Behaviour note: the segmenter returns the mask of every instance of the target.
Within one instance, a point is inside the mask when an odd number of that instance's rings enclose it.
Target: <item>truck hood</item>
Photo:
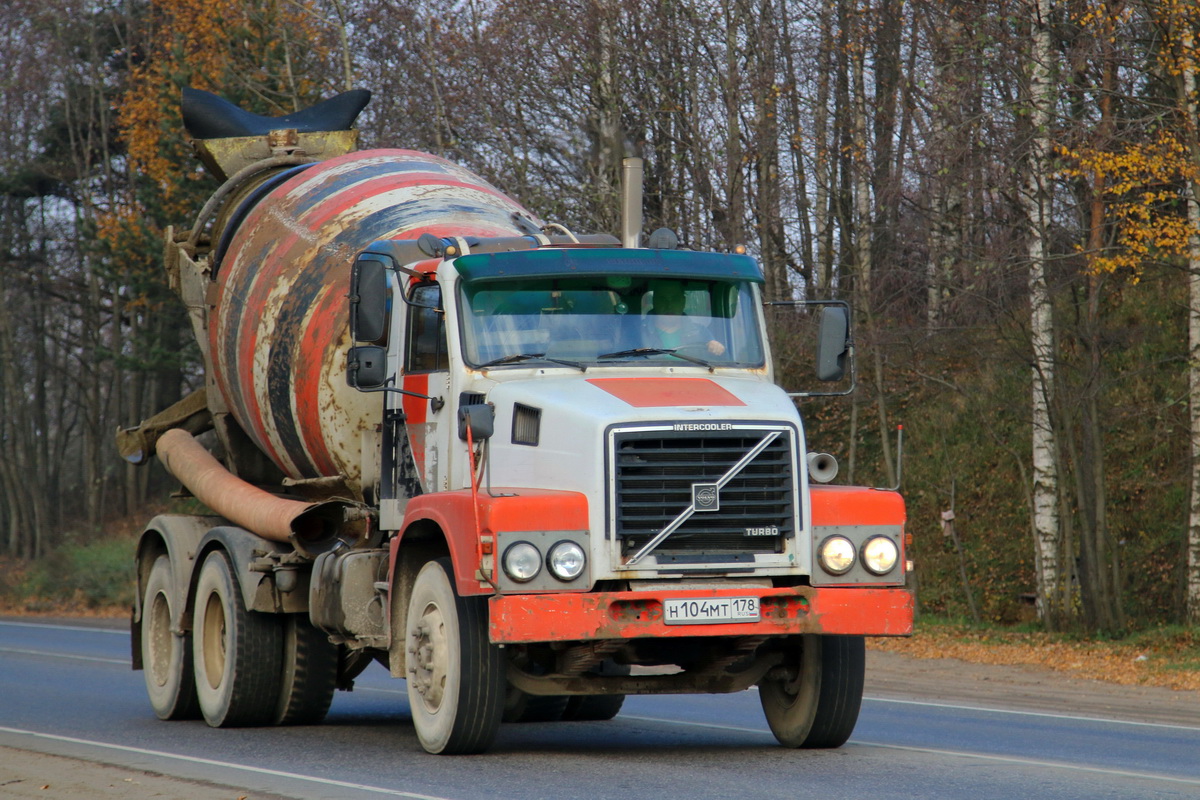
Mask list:
[[[716,423],[750,421],[801,425],[793,402],[780,388],[763,380],[713,376],[610,376],[581,374],[560,377],[543,375],[535,379],[506,381],[495,386],[487,397],[496,409],[496,433],[491,441],[492,479],[496,485],[527,486],[588,492],[591,497],[603,497],[604,449],[605,433],[611,426],[645,423],[669,423],[678,430],[683,425],[696,425],[699,432]]]

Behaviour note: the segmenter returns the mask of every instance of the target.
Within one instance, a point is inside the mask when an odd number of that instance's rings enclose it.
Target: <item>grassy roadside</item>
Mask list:
[[[868,639],[871,648],[919,658],[953,658],[977,664],[1030,666],[1049,669],[1076,677],[1126,685],[1158,686],[1178,690],[1200,691],[1200,628],[1184,626],[1173,626],[1134,632],[1118,638],[1085,639],[1075,635],[997,628],[980,628],[946,620],[924,619],[919,623],[913,636],[905,639]]]

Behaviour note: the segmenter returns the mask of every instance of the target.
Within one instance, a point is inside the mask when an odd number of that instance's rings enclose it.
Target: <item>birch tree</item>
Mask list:
[[[1051,216],[1051,122],[1057,89],[1053,80],[1055,62],[1051,36],[1052,15],[1055,9],[1052,0],[1032,0],[1027,6],[1031,39],[1025,103],[1030,121],[1029,142],[1020,201],[1025,217],[1029,271],[1028,278],[1032,348],[1032,438],[1033,492],[1032,527],[1034,535],[1040,618],[1050,629],[1062,625],[1066,610],[1062,564],[1060,560],[1059,477],[1056,436],[1051,415],[1055,377],[1055,341],[1052,297],[1047,283],[1048,227]]]
[[[1190,430],[1190,497],[1186,540],[1185,603],[1187,615],[1192,623],[1200,625],[1200,181],[1193,177],[1187,184],[1188,254],[1188,387]],[[1194,167],[1200,169],[1200,134],[1197,130],[1197,116],[1200,112],[1197,100],[1197,70],[1194,33],[1187,24],[1180,26],[1181,37],[1178,70],[1178,97],[1184,120],[1183,129]]]

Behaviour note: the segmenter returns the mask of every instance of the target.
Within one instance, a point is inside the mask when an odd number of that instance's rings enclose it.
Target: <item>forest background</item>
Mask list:
[[[581,231],[617,231],[620,158],[640,155],[646,163],[645,228],[672,227],[688,247],[725,249],[744,242],[763,265],[769,299],[844,297],[856,308],[860,389],[852,398],[802,402],[812,448],[837,455],[846,482],[895,485],[895,425],[905,428],[903,473],[921,611],[1003,624],[1038,616],[1047,629],[1113,632],[1200,619],[1200,148],[1197,132],[1196,47],[1200,9],[1189,2],[1138,0],[387,0],[8,0],[0,15],[0,462],[0,553],[14,563],[85,547],[109,525],[163,499],[172,487],[160,469],[127,466],[116,454],[112,433],[156,412],[203,383],[182,309],[166,287],[159,260],[167,225],[187,228],[216,184],[193,158],[177,110],[184,85],[214,91],[258,114],[286,114],[352,86],[375,95],[359,123],[363,144],[430,151],[470,167],[542,217]],[[806,383],[786,342],[776,342],[781,384]]]

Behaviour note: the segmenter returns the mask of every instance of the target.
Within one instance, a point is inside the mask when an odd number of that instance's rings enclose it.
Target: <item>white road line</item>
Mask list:
[[[0,621],[0,626],[35,628],[50,629],[96,633],[113,634],[124,636],[129,636],[129,629],[118,629],[95,627],[61,625],[57,624],[43,623],[35,623],[4,621]]]
[[[1200,786],[1200,779],[1168,776],[1147,773],[1073,764],[1062,762],[1004,756],[999,756],[968,752],[906,746],[860,741],[852,741],[851,744],[856,744],[861,746],[939,755],[945,755],[996,762],[1058,769],[1112,776],[1196,786]]]
[[[1147,722],[1043,712],[964,705],[864,696],[864,700],[875,702],[949,709],[1054,719],[1157,728],[1195,732],[1200,732],[1200,727],[1175,724]]]
[[[72,744],[76,744],[135,754],[169,759],[208,766],[218,767],[318,784],[416,800],[449,800],[449,798],[421,794],[294,773],[204,758],[83,739],[42,733],[0,726],[0,733],[5,733]]]
[[[979,712],[1033,717],[1129,726],[1166,729],[1200,733],[1200,727],[1174,724],[1132,721],[1109,718],[1070,715],[1018,710],[895,699],[869,696],[863,696],[866,701]],[[356,687],[354,691],[362,691],[403,695],[407,695],[406,690],[389,689],[374,687]],[[664,721],[660,719],[622,714],[621,718]],[[728,729],[755,732],[765,732],[759,729],[730,727]],[[690,724],[701,725],[706,723],[689,723],[681,721],[677,724]]]
[[[117,659],[69,654],[16,648],[0,647],[0,652],[75,660],[115,664],[129,666],[132,662],[128,659]]]
[[[1112,769],[1053,761],[1006,756],[999,756],[970,752],[896,745],[854,740],[847,746],[873,747],[937,755],[961,757],[989,761],[1066,770],[1195,786],[1200,786],[1200,779],[1193,778],[1164,776],[1156,774]],[[659,718],[629,715],[620,715],[621,719],[724,730],[765,735],[771,735],[769,731],[747,727],[710,723],[691,722]]]
[[[715,729],[772,736],[771,731],[760,728],[754,728],[715,723],[708,723],[668,719],[625,714],[621,714],[616,719],[662,723],[690,727],[695,727]]]

